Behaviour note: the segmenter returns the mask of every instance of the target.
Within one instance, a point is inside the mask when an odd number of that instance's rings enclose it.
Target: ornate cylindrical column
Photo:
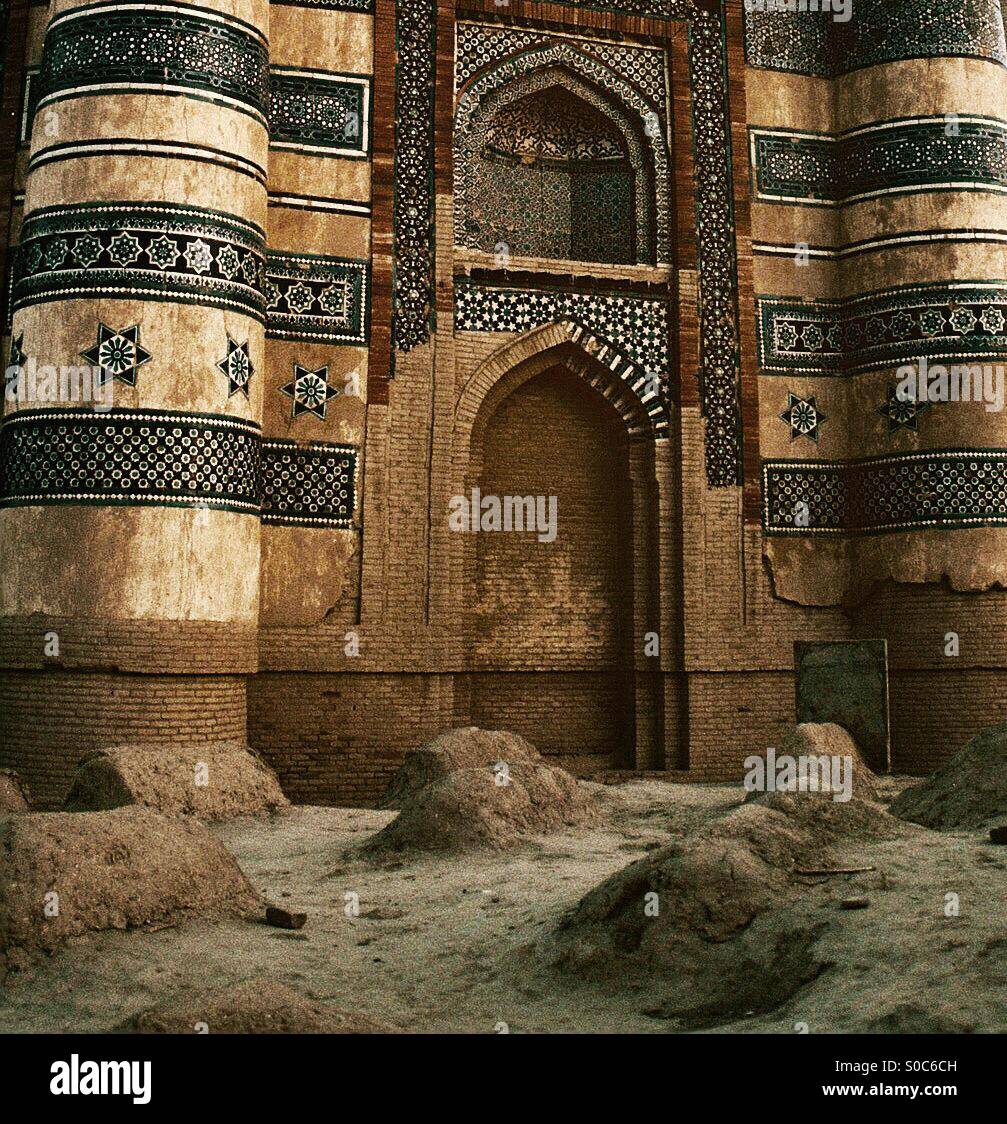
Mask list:
[[[259,568],[259,459],[264,330],[263,264],[266,197],[268,20],[267,0],[208,0],[197,4],[85,4],[54,0],[38,82],[25,210],[12,291],[11,378],[0,439],[0,761],[21,770],[43,804],[59,800],[80,754],[93,746],[125,741],[171,743],[245,736],[244,676],[256,669]]]
[[[923,772],[936,766],[979,730],[1002,719],[1007,627],[1007,404],[1004,385],[1007,366],[1007,179],[1007,43],[1000,0],[855,0],[849,20],[812,23],[805,13],[790,16],[791,38],[771,38],[783,25],[767,18],[761,26],[767,62],[777,66],[803,32],[806,45],[791,70],[814,68],[832,81],[818,96],[793,101],[804,116],[784,129],[752,129],[756,217],[778,245],[761,244],[759,312],[765,550],[777,596],[801,605],[853,604],[851,635],[888,640],[893,764],[900,771]]]

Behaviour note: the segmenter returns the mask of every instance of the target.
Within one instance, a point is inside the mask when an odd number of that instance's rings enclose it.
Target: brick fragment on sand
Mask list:
[[[266,910],[266,922],[270,925],[275,927],[293,930],[298,930],[304,927],[307,919],[307,914],[303,912],[292,912],[280,907],[269,906]]]

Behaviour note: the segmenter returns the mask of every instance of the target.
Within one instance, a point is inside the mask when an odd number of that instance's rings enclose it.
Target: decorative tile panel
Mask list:
[[[109,203],[53,207],[31,213],[24,221],[16,257],[13,297],[13,309],[48,301],[102,297],[180,302],[232,309],[262,319],[265,308],[261,291],[265,240],[260,228],[230,215],[182,205]]]
[[[600,334],[636,363],[648,377],[665,382],[668,363],[668,307],[666,299],[618,293],[584,293],[543,289],[525,290],[484,285],[458,278],[455,283],[455,330],[460,331],[520,333],[562,319],[570,319]]]
[[[912,286],[878,292],[843,301],[807,302],[766,297],[757,298],[757,330],[760,368],[764,374],[847,375],[914,362],[919,358],[961,360],[970,358],[1007,359],[1007,282],[961,284]]]
[[[706,425],[706,480],[713,486],[738,485],[742,476],[737,272],[725,38],[722,12],[698,7],[690,0],[570,0],[570,6],[652,18],[687,21],[693,118],[694,142],[701,352],[699,377],[701,406]],[[395,119],[393,336],[396,349],[404,350],[428,340],[432,318],[433,212],[433,94],[435,70],[435,8],[431,0],[396,7],[398,66]],[[478,66],[471,54],[467,53],[462,66]],[[615,70],[615,56],[610,54],[604,62]]]
[[[299,7],[315,9],[367,13],[373,12],[374,5],[373,0],[269,0],[272,5]]]
[[[255,27],[226,13],[179,4],[145,5],[104,4],[65,11],[52,19],[45,40],[39,81],[39,108],[61,98],[116,92],[181,93],[230,106],[265,121],[267,102],[267,42]]]
[[[729,115],[725,37],[720,14],[697,11],[690,23],[690,70],[693,105],[693,154],[696,189],[695,210],[699,266],[700,356],[699,386],[701,410],[706,423],[706,469],[708,484],[727,487],[742,481],[742,430],[740,396],[740,357],[737,292],[737,256],[733,203],[732,148]]]
[[[428,340],[434,324],[433,278],[434,260],[434,96],[436,65],[436,31],[437,11],[435,0],[413,0],[395,5],[397,50],[393,179],[393,228],[392,341],[394,350],[406,352]]]
[[[457,25],[455,76],[456,89],[465,85],[475,74],[517,52],[552,41],[565,39],[576,45],[577,49],[594,57],[631,82],[645,95],[659,114],[664,114],[667,105],[666,54],[663,48],[617,43],[603,38],[580,36],[547,35],[530,29],[509,27],[501,25],[460,21]]]
[[[1007,48],[999,0],[852,0],[852,18],[844,22],[834,21],[834,12],[783,11],[771,0],[749,0],[745,7],[745,48],[748,65],[820,77],[833,77],[863,68],[906,58],[974,57],[1007,65]]]
[[[951,529],[1007,525],[1007,450],[976,449],[972,450],[936,450],[870,458],[848,462],[770,461],[763,464],[763,528],[768,535],[876,534],[925,529]]]
[[[832,55],[832,37],[827,15],[822,13],[776,10],[767,10],[766,4],[761,8],[756,4],[744,4],[745,42],[746,61],[749,66],[802,74],[814,77],[830,77],[835,67]]]
[[[258,426],[230,416],[146,410],[48,410],[23,410],[7,416],[0,427],[0,507],[52,505],[207,507],[261,516],[265,523],[320,528],[351,527],[355,503],[357,452],[353,447],[319,442],[301,446],[290,440],[262,441]]]
[[[627,149],[627,158],[635,176],[635,220],[637,261],[670,262],[669,156],[660,116],[636,89],[599,61],[580,51],[573,40],[545,38],[541,44],[504,60],[472,81],[459,98],[455,116],[454,149],[454,175],[455,243],[478,249],[491,249],[497,239],[487,228],[484,212],[494,210],[494,198],[479,198],[480,189],[489,196],[481,179],[482,154],[492,143],[491,131],[496,114],[504,114],[531,95],[555,95],[559,85],[593,109],[595,121],[603,120]]]
[[[837,63],[842,73],[897,60],[916,58],[971,57],[990,60],[1007,66],[1007,50],[1000,0],[853,0],[853,18],[846,23],[833,23],[837,48]]]
[[[0,507],[60,504],[185,506],[202,505],[245,513],[258,514],[259,432],[257,425],[221,415],[170,413],[165,411],[112,409],[102,411],[58,410],[21,410],[5,417],[0,431]]]
[[[368,336],[369,294],[369,263],[364,261],[307,254],[287,254],[269,251],[266,265],[266,336],[274,338],[345,344],[366,344]]]
[[[893,121],[833,138],[826,136],[754,128],[750,130],[751,153],[757,196],[762,201],[824,205],[919,191],[956,190],[989,190],[1007,193],[1007,122],[986,118],[968,117],[940,118],[923,121]]]
[[[317,442],[302,446],[290,441],[263,441],[262,450],[262,522],[269,524],[315,527],[346,528],[351,526],[354,513],[357,455],[353,447]]]
[[[361,76],[320,73],[316,71],[270,67],[269,131],[271,148],[330,156],[365,156],[369,148],[370,118],[370,79]]]

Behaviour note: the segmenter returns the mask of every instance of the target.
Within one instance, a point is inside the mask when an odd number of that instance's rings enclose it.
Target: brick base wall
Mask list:
[[[689,778],[698,781],[724,781],[740,779],[744,775],[743,760],[751,754],[764,753],[767,747],[778,745],[783,735],[793,727],[795,715],[794,675],[789,672],[758,672],[754,673],[694,673],[687,676],[688,738],[689,749],[688,760]]]
[[[260,673],[248,680],[248,735],[250,744],[260,752],[277,773],[285,793],[296,803],[371,806],[378,800],[409,749],[417,747],[437,733],[458,723],[453,712],[453,677],[449,675]]]
[[[460,678],[469,697],[471,724],[486,728],[511,730],[525,738],[557,764],[582,777],[603,769],[633,767],[633,720],[631,686],[624,678],[605,672],[535,672],[468,675]]]
[[[984,729],[1007,721],[1007,670],[965,669],[932,671],[923,670],[890,672],[889,684],[892,738],[892,768],[894,772],[922,775],[931,773],[962,748],[968,740]]]
[[[240,676],[154,676],[54,671],[35,672],[1,671],[0,676],[0,767],[15,768],[30,787],[34,807],[49,808],[61,806],[81,758],[96,748],[132,742],[186,745],[226,739],[246,739],[245,678]]]

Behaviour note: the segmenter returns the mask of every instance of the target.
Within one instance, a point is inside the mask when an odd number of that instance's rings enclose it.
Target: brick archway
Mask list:
[[[571,321],[548,324],[507,343],[481,364],[461,390],[454,420],[454,494],[556,495],[558,512],[556,544],[541,543],[532,536],[480,534],[449,535],[459,595],[454,604],[464,639],[465,685],[459,710],[474,724],[514,728],[566,765],[582,773],[653,759],[661,736],[652,719],[660,709],[661,684],[642,658],[642,638],[657,617],[649,573],[659,538],[655,475],[655,452],[667,444],[668,419],[663,404],[607,344]]]

